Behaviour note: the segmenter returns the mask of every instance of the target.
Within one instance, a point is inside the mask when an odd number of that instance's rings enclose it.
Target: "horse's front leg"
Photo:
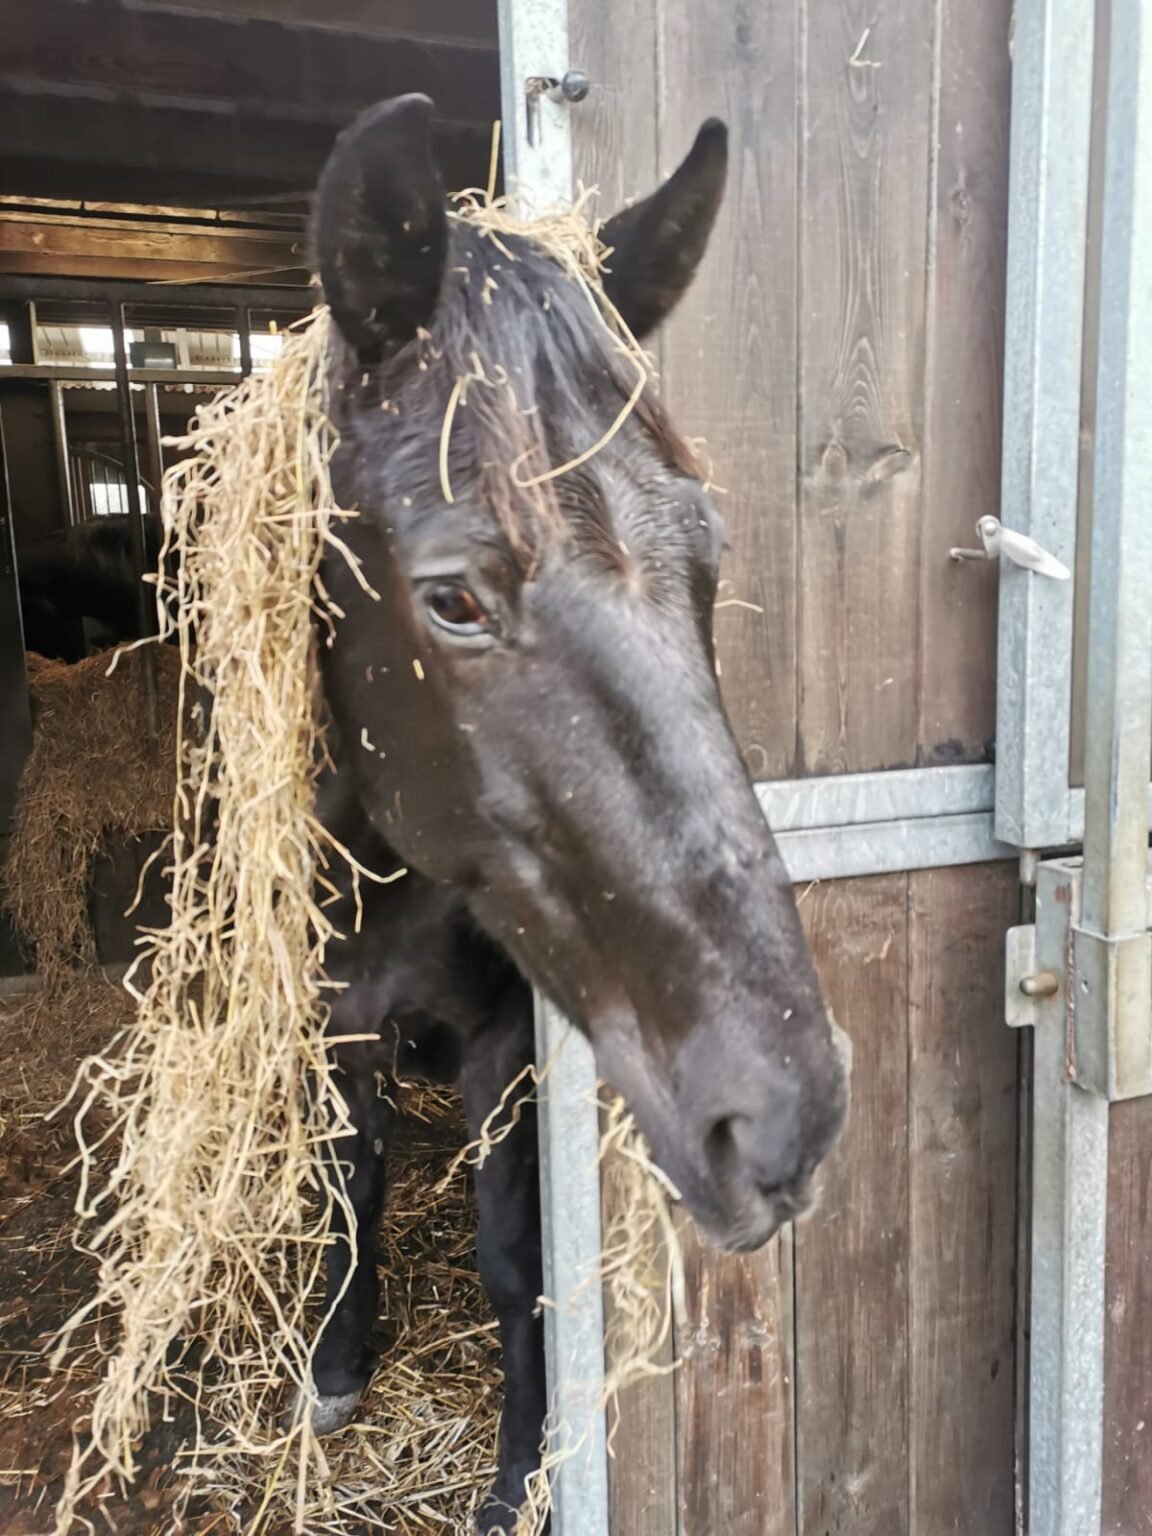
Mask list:
[[[386,1152],[395,1111],[386,1080],[368,1068],[346,1058],[338,1082],[349,1109],[351,1131],[329,1143],[325,1153],[328,1177],[343,1190],[353,1218],[353,1231],[349,1234],[344,1205],[334,1200],[330,1230],[338,1240],[328,1249],[325,1298],[326,1321],[314,1350],[312,1373],[319,1400],[313,1412],[313,1426],[321,1435],[340,1429],[352,1420],[376,1364],[368,1340],[378,1317],[379,1285],[376,1262],[376,1240],[386,1195]]]
[[[527,1076],[513,1091],[488,1133],[499,1140],[475,1175],[479,1218],[477,1248],[479,1274],[499,1323],[506,1388],[495,1483],[479,1517],[482,1536],[513,1530],[516,1512],[525,1500],[525,1480],[538,1468],[546,1407],[546,1388],[543,1321],[537,1304],[542,1291],[541,1222],[536,1113],[534,1103],[514,1107],[533,1087]],[[471,1042],[460,1083],[471,1134],[477,1136],[508,1088],[533,1060],[531,998],[518,987],[496,1023]],[[507,1123],[519,1112],[518,1122],[507,1130]]]

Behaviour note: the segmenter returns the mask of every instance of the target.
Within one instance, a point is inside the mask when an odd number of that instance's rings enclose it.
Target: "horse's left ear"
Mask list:
[[[702,125],[690,153],[673,175],[649,198],[621,212],[603,226],[599,238],[612,250],[605,263],[604,287],[608,297],[635,336],[642,339],[663,322],[688,289],[703,256],[723,198],[727,173],[728,135],[725,123],[711,118]]]
[[[339,137],[319,180],[312,218],[313,245],[323,289],[335,322],[350,344],[366,357],[384,356],[405,344],[429,323],[438,301],[445,266],[448,234],[443,191],[432,158],[431,136],[433,104],[427,97],[415,94],[387,101],[365,111]]]

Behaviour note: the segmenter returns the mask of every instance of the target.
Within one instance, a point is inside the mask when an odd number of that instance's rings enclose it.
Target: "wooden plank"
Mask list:
[[[1003,950],[1005,929],[1018,920],[1019,890],[1015,867],[1008,865],[918,872],[909,876],[909,1207],[909,1455],[911,1536],[1009,1536],[1014,1527],[1014,1362],[1017,1116],[1017,1040],[1003,1022]]]
[[[343,121],[353,112],[384,98],[416,90],[432,97],[444,121],[472,123],[488,128],[499,113],[499,62],[494,36],[490,48],[461,47],[306,30],[234,15],[230,19],[66,4],[56,0],[0,0],[0,34],[5,40],[0,68],[7,84],[31,91],[66,86],[95,97],[111,92],[147,95],[151,102],[168,96],[186,103],[234,104],[277,117],[310,116],[323,121]]]
[[[735,7],[718,0],[689,7],[662,0],[658,10],[658,171],[669,174],[687,151],[696,128],[707,116],[723,116],[731,132],[728,192],[709,252],[693,287],[664,334],[661,363],[667,397],[681,430],[704,437],[717,482],[731,491],[719,498],[730,546],[720,601],[750,603],[718,609],[715,627],[725,699],[751,771],[759,777],[788,771],[795,744],[794,596],[795,584],[795,205],[794,108],[795,15],[788,6]],[[685,1237],[686,1315],[678,1320],[679,1536],[792,1536],[795,1531],[792,1235],[789,1229],[754,1258],[724,1258]]]
[[[920,465],[923,433],[923,368],[933,6],[897,0],[805,0],[806,51],[800,112],[801,214],[799,331],[800,479],[799,769],[813,774],[908,765],[915,759],[918,719]]]
[[[704,437],[716,479],[729,493],[718,498],[729,542],[715,626],[724,697],[749,767],[755,778],[786,776],[796,768],[796,318],[797,314],[795,80],[798,41],[796,8],[788,5],[732,6],[725,0],[687,6],[666,0],[661,11],[662,99],[660,133],[661,170],[669,173],[687,150],[697,125],[710,114],[725,117],[731,129],[729,186],[723,210],[701,273],[666,334],[663,365],[667,394],[683,431]]]
[[[334,141],[336,125],[303,121],[276,121],[246,113],[207,112],[171,107],[150,107],[128,101],[101,101],[64,96],[27,95],[0,89],[0,142],[19,146],[18,153],[0,158],[0,194],[203,205],[216,199],[205,194],[204,186],[216,186],[233,198],[286,191],[309,194]],[[439,124],[434,135],[437,156],[449,190],[486,181],[490,154],[490,131]]]
[[[150,12],[194,13],[224,18],[264,18],[287,25],[354,33],[358,36],[395,37],[489,47],[497,40],[497,13],[495,0],[126,0],[130,8]]]
[[[617,1404],[618,1416],[609,1415],[610,1450],[609,1473],[610,1527],[613,1536],[674,1536],[676,1515],[676,1411],[675,1384],[671,1374],[658,1374],[639,1380],[620,1394]],[[618,1183],[620,1163],[609,1156],[603,1167],[603,1216],[606,1233],[619,1209]],[[612,1296],[605,1292],[606,1362],[609,1374],[618,1363],[614,1348]],[[674,1338],[671,1328],[665,1344],[650,1358],[660,1372],[671,1372],[674,1361]],[[663,1245],[650,1256],[654,1277],[667,1281],[669,1256]]]
[[[289,291],[300,292],[307,288],[311,276],[305,266],[290,263],[269,267],[229,266],[202,262],[156,261],[135,258],[99,257],[80,255],[61,257],[32,252],[0,256],[0,274],[70,278],[112,279],[166,283],[204,283],[215,282],[237,284],[248,282],[286,286]]]
[[[679,1526],[665,1526],[659,1536],[704,1536],[793,1536],[794,1403],[791,1363],[792,1319],[792,1228],[786,1228],[763,1252],[747,1258],[721,1258],[704,1247],[691,1229],[683,1232],[687,1309],[677,1328],[680,1463]]]
[[[897,1536],[910,1530],[907,1450],[909,1369],[907,1320],[909,1263],[908,1200],[907,875],[893,875],[817,885],[801,906],[828,1002],[854,1043],[852,1103],[846,1132],[825,1166],[821,1207],[796,1232],[796,1327],[798,1532],[803,1536]]]
[[[610,0],[569,0],[570,54],[590,76],[590,95],[571,114],[575,182],[599,191],[597,209],[607,218],[631,201],[651,194],[660,178],[657,144],[658,101],[656,0],[635,0],[631,6],[621,6]],[[653,342],[658,350],[663,339],[659,336]]]
[[[628,7],[597,0],[569,0],[570,57],[588,73],[592,84],[589,96],[572,114],[574,176],[578,184],[599,189],[598,211],[607,217],[631,199],[651,192],[658,180],[656,149],[657,60],[654,0],[636,0]],[[609,1469],[611,1530],[614,1536],[675,1536],[677,1500],[676,1384],[671,1375],[656,1375],[623,1394]],[[611,1220],[613,1197],[610,1168],[605,1171],[605,1222]],[[672,1365],[674,1340],[670,1336],[658,1364]]]
[[[947,550],[974,544],[977,517],[999,512],[1010,91],[1009,31],[1014,0],[937,0],[940,60],[935,122],[927,321],[928,329],[922,517],[922,625],[918,759],[926,764],[985,760],[995,735],[997,569],[994,563],[952,563]]]
[[[1152,1530],[1152,1098],[1116,1103],[1110,1110],[1106,1301],[1105,1400],[1102,1536],[1134,1536]]]
[[[302,234],[141,223],[136,221],[0,214],[0,271],[50,275],[201,280],[251,273],[297,274],[297,281],[307,282],[309,265]]]

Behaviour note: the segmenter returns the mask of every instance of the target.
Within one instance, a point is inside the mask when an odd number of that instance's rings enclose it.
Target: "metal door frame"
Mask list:
[[[996,826],[1000,836],[1027,851],[1081,844],[1083,854],[1036,861],[1036,923],[1013,936],[1006,986],[1006,1015],[1034,1027],[1029,1428],[1029,1529],[1033,1536],[1099,1536],[1102,1515],[1105,1396],[1105,1295],[1110,1103],[1152,1093],[1152,942],[1149,935],[1149,780],[1152,775],[1152,429],[1143,392],[1152,366],[1152,14],[1141,0],[1018,0],[1013,79],[1003,518],[1073,565],[1080,505],[1091,510],[1084,789],[1069,785],[1074,584],[1054,582],[1001,563]],[[1095,376],[1094,470],[1091,486],[1079,484],[1084,366]],[[1098,291],[1087,294],[1090,195],[1101,190]],[[1105,86],[1102,153],[1092,157],[1093,80],[1095,68]],[[1084,357],[1089,302],[1099,305],[1095,355]],[[1103,186],[1089,187],[1094,158]]]

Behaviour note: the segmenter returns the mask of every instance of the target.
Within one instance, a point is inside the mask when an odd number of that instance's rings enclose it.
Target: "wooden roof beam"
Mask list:
[[[500,108],[499,56],[495,48],[459,47],[301,29],[229,13],[231,19],[63,3],[59,0],[0,0],[0,80],[9,89],[31,94],[44,90],[107,98],[111,92],[159,104],[240,108],[248,113],[340,123],[379,99],[418,90],[436,101],[440,119],[489,129]],[[395,0],[379,8],[391,12]]]
[[[337,133],[337,125],[275,120],[241,111],[204,111],[63,96],[29,95],[0,88],[0,142],[19,149],[0,157],[0,195],[200,206],[259,206],[262,199],[309,196]],[[486,130],[438,124],[434,134],[437,156],[448,190],[484,183],[488,170],[491,137]]]
[[[402,38],[485,47],[497,46],[497,0],[122,0],[126,10],[269,19],[292,25],[367,36]]]

